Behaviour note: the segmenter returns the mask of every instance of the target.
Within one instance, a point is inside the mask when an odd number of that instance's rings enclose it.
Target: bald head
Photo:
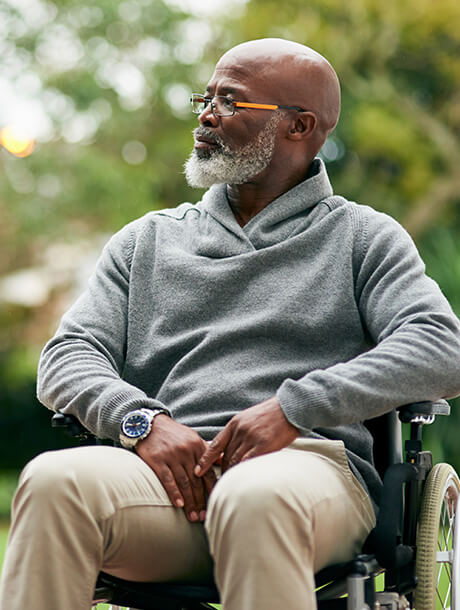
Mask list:
[[[224,69],[229,65],[246,77],[250,76],[268,92],[277,103],[302,107],[315,113],[318,123],[318,138],[323,141],[336,125],[339,117],[340,109],[340,88],[338,78],[330,63],[321,55],[312,49],[299,43],[281,39],[270,38],[251,41],[240,44],[226,52],[218,62],[216,69]]]

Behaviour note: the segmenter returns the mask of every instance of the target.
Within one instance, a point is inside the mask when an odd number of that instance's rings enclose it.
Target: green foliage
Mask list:
[[[215,10],[206,18],[173,8],[166,0],[100,0],[86,4],[76,0],[37,0],[33,14],[10,0],[0,0],[1,41],[0,76],[25,91],[24,97],[43,107],[35,153],[24,159],[15,158],[5,150],[0,150],[3,178],[0,183],[0,280],[17,270],[39,269],[47,281],[58,272],[47,264],[52,244],[85,244],[101,234],[109,234],[146,211],[197,200],[201,193],[186,186],[181,171],[192,144],[191,132],[197,120],[187,110],[187,95],[204,87],[219,56],[232,45],[253,38],[279,36],[307,44],[325,55],[336,68],[342,83],[342,117],[335,133],[323,153],[336,192],[394,215],[408,228],[422,250],[430,274],[438,281],[459,315],[460,311],[460,226],[456,217],[460,199],[460,93],[460,3],[456,0],[386,0],[309,0],[288,0],[281,6],[276,0],[249,0],[242,11],[235,3],[222,14]],[[17,467],[37,451],[36,438],[46,447],[58,442],[48,426],[49,413],[37,406],[33,388],[37,355],[67,303],[71,281],[53,282],[45,299],[36,305],[0,299],[0,411],[8,441],[0,450],[0,462]],[[455,414],[432,430],[442,430],[441,438],[433,438],[453,462],[459,459],[454,435],[460,416]],[[11,119],[0,110],[0,130]]]
[[[21,379],[16,371],[14,378],[7,375],[12,369],[13,362],[0,361],[0,374],[1,402],[0,411],[2,423],[1,428],[0,463],[3,469],[13,472],[23,467],[28,461],[41,452],[75,445],[75,441],[65,437],[61,431],[52,429],[50,423],[52,413],[41,405],[35,397],[35,382],[28,369]]]
[[[3,559],[5,551],[8,534],[8,530],[6,525],[1,525],[0,523],[0,573],[1,571],[1,566]]]
[[[343,143],[345,155],[329,166],[336,192],[345,192],[350,198],[371,204],[398,217],[416,238],[424,236],[446,209],[454,209],[459,202],[457,170],[460,153],[459,141],[460,123],[459,100],[460,69],[458,59],[460,36],[458,29],[451,26],[460,19],[460,4],[454,0],[442,0],[436,3],[411,0],[406,2],[371,0],[354,0],[344,3],[339,0],[316,0],[306,3],[301,0],[291,0],[279,11],[279,4],[273,0],[254,0],[248,4],[247,15],[236,24],[234,40],[271,36],[290,38],[313,47],[325,55],[336,68],[342,83],[343,111],[336,135]]]
[[[452,229],[456,224],[444,224],[433,229],[423,242],[421,252],[427,267],[427,272],[431,277],[435,278],[458,316],[460,316],[460,241]],[[425,436],[438,461],[444,461],[452,464],[460,473],[460,454],[458,442],[458,432],[460,425],[460,398],[451,401],[451,417],[437,417],[435,426],[429,426],[426,431]]]
[[[457,239],[452,225],[448,226],[445,224],[434,228],[424,240],[421,246],[421,254],[426,264],[427,274],[436,279],[457,315],[460,316],[460,240]]]
[[[2,552],[2,536],[3,532],[2,527],[2,523],[9,519],[11,502],[16,488],[18,477],[18,473],[15,471],[0,471],[0,564],[1,566]]]
[[[9,235],[20,252],[38,235],[42,238],[56,239],[56,235],[78,237],[90,231],[112,230],[150,209],[174,205],[191,196],[181,177],[185,151],[191,147],[192,116],[187,116],[187,121],[174,117],[166,100],[174,83],[190,90],[194,72],[174,55],[190,19],[189,15],[171,9],[161,1],[132,3],[132,17],[126,14],[120,18],[121,2],[98,2],[95,11],[76,2],[61,2],[48,5],[55,7],[56,17],[38,33],[31,27],[27,34],[14,40],[16,54],[27,54],[28,64],[42,80],[42,92],[39,98],[46,103],[52,131],[28,159],[16,159],[3,151],[3,162],[7,178],[0,186],[0,214],[11,221]],[[55,32],[72,40],[82,56],[68,69],[50,64],[46,46]],[[128,165],[122,154],[124,144],[133,140],[146,147],[146,160],[136,165]],[[14,264],[4,251],[11,248],[11,242],[1,241],[0,260],[8,260],[7,272]],[[51,176],[58,186],[49,194],[39,184]],[[0,1],[0,8],[9,13],[16,12],[10,5]],[[137,97],[130,89],[130,83],[139,89]]]

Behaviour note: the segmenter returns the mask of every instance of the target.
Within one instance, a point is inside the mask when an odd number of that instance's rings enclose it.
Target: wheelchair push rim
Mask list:
[[[460,610],[460,593],[459,589],[460,569],[460,528],[457,515],[458,501],[460,490],[460,480],[454,469],[450,465],[441,463],[434,466],[429,475],[426,483],[421,507],[417,538],[416,572],[418,583],[415,592],[415,609],[420,610],[438,610],[445,609]]]

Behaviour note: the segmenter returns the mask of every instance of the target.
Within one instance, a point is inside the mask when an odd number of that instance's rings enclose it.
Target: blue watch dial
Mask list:
[[[135,413],[128,416],[122,423],[122,431],[127,437],[132,438],[138,438],[147,432],[150,423],[146,415],[139,413]]]

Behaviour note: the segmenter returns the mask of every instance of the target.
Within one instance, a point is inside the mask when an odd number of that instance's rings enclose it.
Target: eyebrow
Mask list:
[[[229,85],[230,86],[222,86],[220,89],[220,94],[226,95],[229,94],[243,95],[244,98],[244,94],[241,91],[234,87]],[[206,93],[210,93],[211,89],[211,87],[207,86],[206,89]]]

